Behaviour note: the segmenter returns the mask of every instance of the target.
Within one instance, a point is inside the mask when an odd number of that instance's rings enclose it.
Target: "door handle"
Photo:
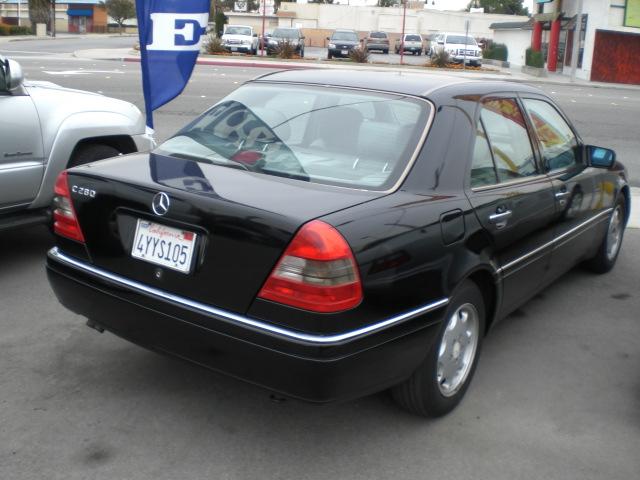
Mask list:
[[[506,220],[507,220],[512,216],[513,212],[511,210],[507,210],[502,212],[497,212],[489,216],[489,221],[494,224],[497,224],[498,226],[506,224]]]
[[[563,199],[571,194],[571,192],[567,191],[561,191],[555,193],[555,198],[561,200],[559,199]]]

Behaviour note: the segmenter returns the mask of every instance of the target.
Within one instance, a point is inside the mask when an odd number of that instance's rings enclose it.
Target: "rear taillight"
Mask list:
[[[63,171],[58,176],[55,185],[54,210],[53,214],[54,220],[54,232],[59,235],[63,236],[76,241],[84,243],[84,237],[79,224],[77,218],[71,199],[68,183],[67,172]]]
[[[260,291],[258,297],[291,306],[316,312],[331,313],[350,309],[358,305],[362,299],[362,288],[354,256],[347,242],[337,230],[325,222],[314,220],[304,225],[294,237]]]

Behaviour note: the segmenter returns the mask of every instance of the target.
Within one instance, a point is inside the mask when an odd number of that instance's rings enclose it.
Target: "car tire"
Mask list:
[[[85,144],[77,147],[70,160],[68,166],[69,168],[116,156],[122,154],[119,150],[111,146],[103,144]]]
[[[595,256],[585,262],[587,267],[592,271],[599,274],[607,273],[614,267],[622,244],[626,222],[626,203],[624,195],[620,195],[617,200],[608,222],[607,229]]]
[[[436,417],[444,415],[453,410],[463,398],[474,374],[481,348],[485,325],[485,306],[482,293],[474,282],[466,279],[456,290],[448,306],[436,340],[430,348],[424,361],[407,380],[391,389],[392,398],[404,409],[414,414],[426,417]]]
[[[305,49],[301,49],[300,52],[300,57],[303,58],[304,58],[305,55],[304,50]]]
[[[327,59],[330,60],[334,57],[332,55],[329,51],[327,54]]]
[[[384,51],[383,49],[383,54],[388,54],[389,52],[388,48],[387,50],[386,48]]]

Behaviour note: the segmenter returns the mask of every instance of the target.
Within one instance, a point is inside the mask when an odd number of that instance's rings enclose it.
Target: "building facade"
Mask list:
[[[588,80],[621,83],[640,84],[640,24],[640,0],[554,0],[552,1],[538,1],[538,12],[533,16],[532,47],[545,53],[547,69],[552,72],[557,71],[570,74],[574,40],[578,42],[578,52],[576,77]],[[582,13],[577,11],[582,4]]]

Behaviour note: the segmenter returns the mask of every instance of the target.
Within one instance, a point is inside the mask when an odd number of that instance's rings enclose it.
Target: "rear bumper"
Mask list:
[[[185,304],[169,294],[161,296],[156,292],[122,284],[117,276],[101,271],[68,256],[54,248],[48,253],[47,268],[49,281],[59,301],[70,310],[86,317],[102,328],[149,349],[170,354],[283,394],[313,402],[326,402],[346,400],[382,390],[407,378],[422,361],[437,335],[440,318],[447,301],[435,302],[403,319],[399,317],[389,324],[377,324],[376,328],[326,335],[292,331],[210,307],[210,311],[203,311],[198,303]]]

